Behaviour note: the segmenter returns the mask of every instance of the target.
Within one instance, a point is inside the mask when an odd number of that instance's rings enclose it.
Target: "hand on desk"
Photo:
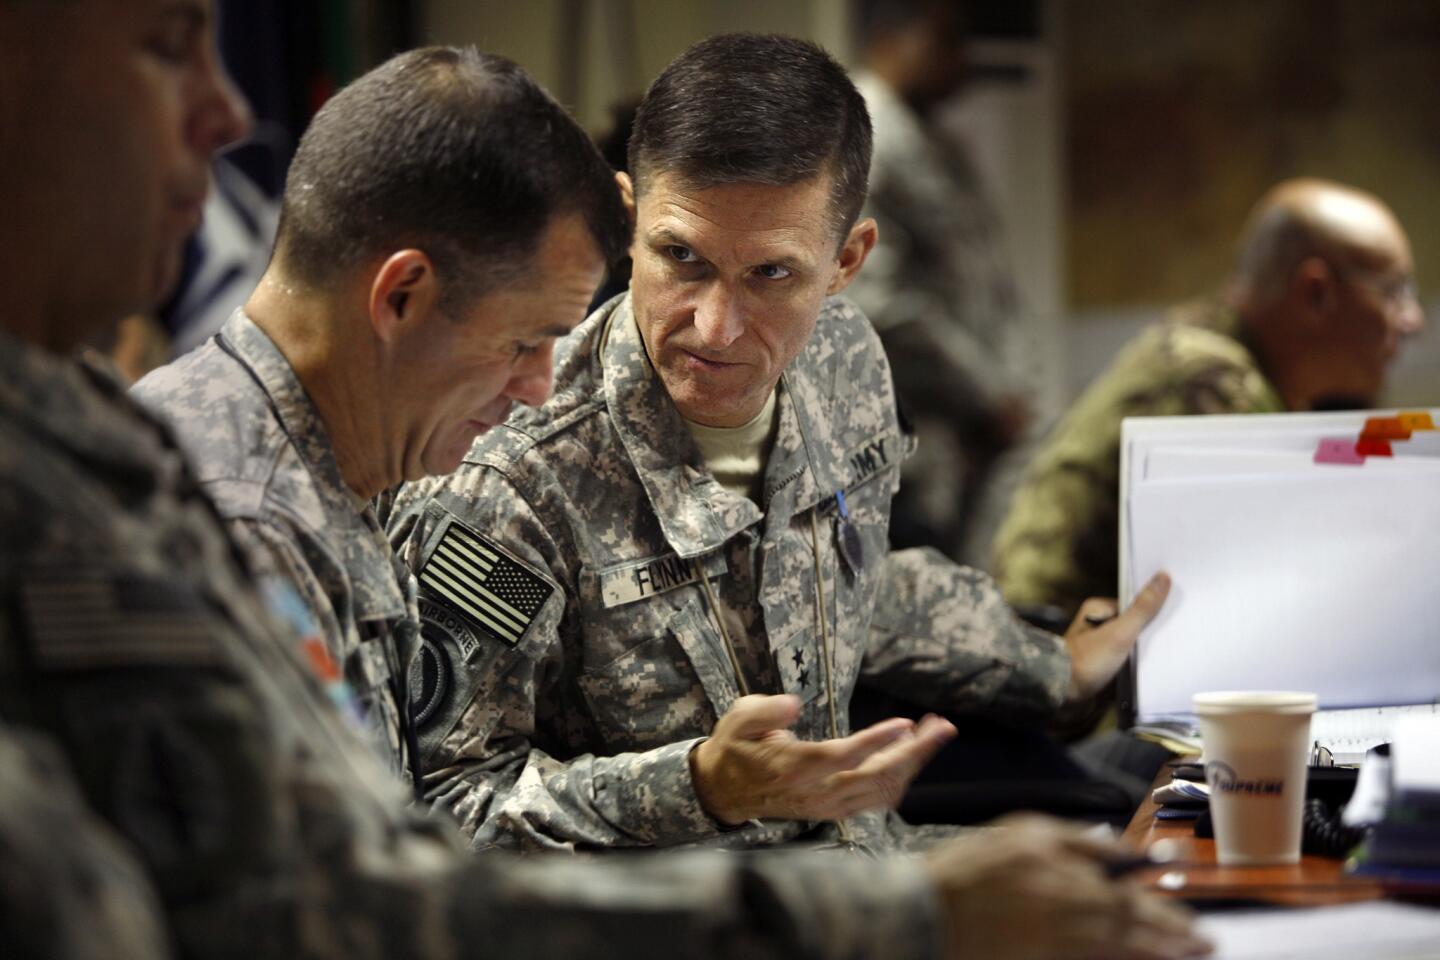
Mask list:
[[[1072,702],[1085,700],[1097,693],[1113,678],[1130,654],[1142,629],[1158,614],[1172,586],[1169,576],[1162,572],[1155,575],[1137,595],[1130,607],[1117,615],[1117,603],[1111,599],[1090,598],[1084,602],[1064,637],[1071,655],[1072,672],[1067,701]]]
[[[774,818],[800,820],[839,820],[870,809],[895,807],[914,776],[955,733],[952,723],[931,715],[916,723],[903,717],[886,720],[841,739],[813,742],[799,740],[787,729],[798,719],[802,705],[795,696],[743,696],[720,718],[710,738],[699,744],[689,757],[695,791],[707,813],[723,823],[736,824],[752,818]]]
[[[938,848],[927,857],[927,867],[939,893],[952,958],[984,958],[990,960],[1064,960],[1105,957],[1109,960],[1173,960],[1210,953],[1210,944],[1193,934],[1191,915],[1185,909],[1124,880],[1110,879],[1106,865],[1133,861],[1134,853],[1117,842],[1093,837],[1082,828],[1034,815],[1003,818],[994,828]]]

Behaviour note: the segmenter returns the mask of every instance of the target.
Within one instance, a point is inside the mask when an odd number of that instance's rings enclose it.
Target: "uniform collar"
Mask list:
[[[1262,407],[1281,413],[1286,409],[1283,399],[1261,364],[1253,339],[1240,313],[1233,307],[1217,297],[1207,297],[1185,303],[1173,309],[1170,318],[1176,323],[1206,330],[1231,340],[1244,350],[1244,362],[1263,387]]]
[[[0,408],[7,417],[98,468],[100,472],[137,490],[153,488],[164,458],[167,432],[126,396],[124,385],[112,371],[60,355],[0,332]],[[143,424],[152,427],[151,431],[136,429]]]
[[[764,515],[754,502],[724,490],[706,468],[701,453],[645,353],[628,293],[602,323],[596,362],[612,422],[635,469],[668,544],[682,558],[712,552],[740,532],[768,517],[767,529],[812,506],[843,487],[842,455],[815,439],[832,435],[826,413],[831,395],[819,344],[825,338],[816,336],[782,377],[779,393],[780,425],[765,471],[763,489]]]
[[[341,558],[353,588],[352,602],[357,620],[404,617],[407,606],[397,577],[399,572],[370,502],[359,497],[345,483],[323,420],[285,356],[267,334],[239,308],[225,323],[217,337],[221,346],[245,366],[266,395],[284,433],[304,464],[328,520],[322,532],[336,555]]]

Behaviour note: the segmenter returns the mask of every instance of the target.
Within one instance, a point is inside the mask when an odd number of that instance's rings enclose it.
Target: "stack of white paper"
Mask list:
[[[1215,944],[1212,960],[1435,960],[1440,956],[1440,910],[1387,902],[1372,902],[1310,909],[1220,914],[1200,918],[1199,931]]]
[[[1414,442],[1394,443],[1395,457],[1370,457],[1360,464],[1315,463],[1320,440],[1358,436],[1371,412],[1341,414],[1126,419],[1122,432],[1121,597],[1127,600],[1156,570],[1169,570],[1175,586],[1160,616],[1142,635],[1134,658],[1138,720],[1189,713],[1194,692],[1220,689],[1283,689],[1315,691],[1323,709],[1440,702],[1440,432],[1416,434]]]

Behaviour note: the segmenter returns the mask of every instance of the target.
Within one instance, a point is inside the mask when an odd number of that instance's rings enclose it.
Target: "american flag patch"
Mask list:
[[[210,666],[222,660],[212,632],[215,626],[200,599],[184,585],[80,570],[66,570],[35,574],[22,585],[22,595],[37,660],[43,668],[60,670],[140,666]]]
[[[540,611],[554,589],[546,580],[506,554],[497,544],[452,519],[420,571],[419,581],[431,596],[505,644],[515,646]]]

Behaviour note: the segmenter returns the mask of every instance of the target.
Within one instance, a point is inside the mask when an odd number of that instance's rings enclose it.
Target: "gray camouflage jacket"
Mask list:
[[[679,949],[696,957],[934,957],[941,948],[935,901],[921,870],[907,859],[866,862],[821,855],[704,856],[604,861],[464,855],[447,824],[405,810],[403,791],[343,719],[299,658],[295,637],[269,612],[253,585],[245,556],[231,541],[167,432],[143,415],[113,380],[0,334],[0,719],[17,731],[37,730],[61,745],[91,808],[121,835],[152,879],[177,955],[200,958],[456,958],[485,956],[670,957]]]
[[[418,618],[413,578],[395,559],[369,503],[358,498],[344,483],[323,421],[282,352],[242,310],[236,310],[214,339],[147,376],[132,389],[133,395],[174,429],[202,486],[262,572],[280,576],[298,592],[328,650],[354,694],[369,737],[394,773],[404,772],[401,717],[395,697],[395,680],[415,648]]]
[[[805,704],[794,733],[809,740],[831,737],[829,697],[834,693],[838,734],[848,733],[848,699],[860,679],[936,709],[1049,709],[1062,699],[1070,664],[1059,639],[1021,625],[983,574],[951,564],[932,551],[888,552],[887,518],[907,440],[898,427],[888,365],[868,322],[845,300],[828,300],[809,345],[781,379],[778,435],[766,469],[761,507],[718,486],[647,359],[626,295],[607,304],[564,342],[557,358],[555,395],[541,409],[521,412],[477,442],[456,474],[403,487],[388,518],[392,540],[419,576],[426,683],[411,696],[426,707],[419,737],[428,797],[455,815],[476,847],[754,846],[797,838],[833,839],[831,827],[776,821],[723,830],[701,808],[691,782],[687,755],[738,695],[737,662],[752,692],[796,694]],[[873,849],[894,844],[899,819],[872,812],[849,822],[848,838]],[[732,658],[700,579],[703,569],[720,603],[747,621]],[[848,561],[836,547],[841,535],[859,540]]]
[[[879,329],[906,395],[918,406],[944,417],[967,416],[998,394],[1018,391],[1017,366],[1034,348],[1021,342],[1027,333],[998,218],[985,195],[980,177],[965,152],[936,132],[877,75],[861,71],[855,81],[866,100],[874,128],[874,152],[864,215],[877,219],[880,239],[847,293]]]

